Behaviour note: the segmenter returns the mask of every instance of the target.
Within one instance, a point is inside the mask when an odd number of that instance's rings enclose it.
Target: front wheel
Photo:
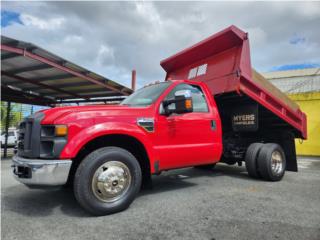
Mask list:
[[[94,151],[87,156],[80,164],[76,172],[74,180],[74,193],[77,200],[81,206],[94,215],[105,215],[121,211],[129,207],[129,206],[135,198],[141,187],[142,175],[140,166],[136,158],[129,152],[124,149],[116,147],[105,147]]]

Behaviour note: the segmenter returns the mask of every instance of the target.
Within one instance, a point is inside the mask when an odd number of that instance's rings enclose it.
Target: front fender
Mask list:
[[[107,135],[118,134],[130,136],[135,138],[141,142],[144,146],[146,150],[150,160],[155,158],[153,158],[154,153],[152,145],[146,132],[136,125],[128,123],[111,122],[103,123],[91,126],[80,131],[69,139],[60,156],[61,159],[70,159],[75,157],[84,145],[96,138]]]

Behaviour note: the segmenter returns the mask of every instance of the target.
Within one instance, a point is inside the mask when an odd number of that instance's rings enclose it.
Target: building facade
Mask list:
[[[308,68],[306,69],[293,70],[283,71],[278,71],[261,74],[274,85],[284,92],[293,100],[300,106],[301,110],[307,114],[308,140],[296,140],[296,145],[297,155],[320,156],[320,68]]]

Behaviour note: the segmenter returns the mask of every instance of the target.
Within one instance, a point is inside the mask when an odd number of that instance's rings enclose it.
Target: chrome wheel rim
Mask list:
[[[276,175],[280,175],[282,173],[283,169],[283,159],[282,154],[278,151],[274,151],[271,156],[271,169],[273,174]]]
[[[108,161],[100,166],[95,172],[92,179],[92,190],[95,196],[100,200],[104,202],[113,202],[119,200],[129,189],[131,182],[131,175],[128,167],[124,163],[117,161]]]

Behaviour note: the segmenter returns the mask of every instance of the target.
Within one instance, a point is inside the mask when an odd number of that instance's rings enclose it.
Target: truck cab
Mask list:
[[[286,170],[297,171],[294,137],[306,138],[306,117],[294,103],[278,90],[271,86],[260,77],[254,78],[251,66],[247,34],[232,26],[161,62],[161,66],[167,71],[166,81],[147,86],[135,92],[118,105],[110,106],[102,105],[90,106],[62,107],[43,110],[28,117],[19,125],[18,152],[13,158],[13,173],[17,180],[32,188],[68,185],[73,187],[74,194],[80,205],[94,215],[103,215],[127,209],[143,185],[150,183],[152,174],[158,174],[166,170],[195,166],[205,168],[213,168],[217,162],[241,165],[244,161],[250,177],[271,181],[280,181]]]
[[[222,151],[221,123],[215,102],[205,84],[189,81],[178,80],[174,81],[168,81],[149,86],[138,91],[126,99],[122,104],[134,107],[136,103],[146,107],[150,107],[151,117],[136,120],[140,127],[153,125],[152,129],[147,127],[145,129],[150,134],[149,137],[156,155],[152,168],[153,172],[158,172],[163,170],[203,164],[211,164],[219,161]],[[148,100],[144,97],[150,93],[153,89],[159,89],[160,93],[151,95],[154,100]],[[190,101],[189,109],[183,105],[186,100]],[[147,104],[151,102],[152,106]]]

